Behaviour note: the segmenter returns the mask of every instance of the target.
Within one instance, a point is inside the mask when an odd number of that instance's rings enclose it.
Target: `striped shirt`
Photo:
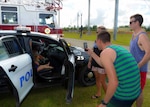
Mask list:
[[[115,93],[114,96],[116,98],[120,100],[132,100],[138,97],[141,91],[140,86],[140,75],[139,70],[137,65],[137,61],[136,63],[135,59],[129,51],[124,48],[120,46],[119,46],[112,45],[108,47],[111,48],[116,51],[116,59],[114,63],[114,65],[116,72],[119,83]]]

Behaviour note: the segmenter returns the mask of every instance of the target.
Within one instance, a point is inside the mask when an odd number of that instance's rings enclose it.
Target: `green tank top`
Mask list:
[[[140,85],[140,72],[138,68],[137,63],[132,55],[129,51],[124,48],[120,46],[111,45],[107,47],[110,48],[111,48],[116,51],[116,59],[114,63],[114,64],[116,71],[117,77],[119,82],[118,86],[114,95],[114,97],[120,100],[131,100],[137,98],[140,94],[141,90]]]

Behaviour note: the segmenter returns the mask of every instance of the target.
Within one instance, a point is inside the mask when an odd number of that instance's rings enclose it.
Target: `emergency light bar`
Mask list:
[[[31,31],[31,28],[29,27],[21,26],[17,26],[19,27],[14,27],[14,29],[18,31],[29,32]]]

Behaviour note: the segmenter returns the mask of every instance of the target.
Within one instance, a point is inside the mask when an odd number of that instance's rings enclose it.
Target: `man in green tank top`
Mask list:
[[[86,49],[89,51],[87,51],[90,56],[93,57],[96,62],[104,68],[108,78],[108,84],[106,94],[100,105],[97,106],[100,107],[131,107],[134,101],[137,99],[141,92],[140,83],[140,75],[137,63],[135,60],[135,59],[129,51],[124,48],[120,46],[112,45],[110,41],[111,41],[111,37],[109,33],[107,31],[103,31],[97,36],[97,40],[96,43],[98,47],[98,48],[103,50],[100,55],[100,57],[95,54],[91,49]]]

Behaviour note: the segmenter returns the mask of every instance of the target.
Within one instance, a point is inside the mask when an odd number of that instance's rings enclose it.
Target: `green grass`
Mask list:
[[[116,35],[116,40],[114,40],[113,33],[111,32],[110,31],[112,42],[114,44],[122,45],[129,46],[129,44],[132,34],[132,32],[123,32],[125,33],[121,32]],[[85,33],[83,34],[81,38],[80,37],[80,33],[72,32],[64,32],[64,37],[67,38],[71,38],[85,40],[94,41],[96,38],[96,33],[95,32],[91,32],[91,33],[92,34],[88,35]]]
[[[132,37],[132,32],[130,31],[126,32],[128,31],[124,32],[118,32],[116,36],[116,40],[114,40],[113,34],[114,33],[110,32],[112,41],[113,44],[124,45],[125,46],[129,46],[130,40]],[[96,34],[93,30],[90,35],[87,35],[87,33],[84,33],[80,39],[80,33],[72,32],[64,32],[64,38],[71,38],[85,40],[94,41],[96,38]],[[148,34],[150,34],[149,32]]]
[[[86,87],[82,87],[77,84],[75,84],[74,96],[73,100],[71,104],[66,104],[65,100],[66,90],[62,87],[61,86],[55,87],[46,88],[36,89],[32,89],[32,90],[26,98],[22,104],[21,107],[96,107],[96,104],[97,106],[102,98],[103,98],[104,94],[103,94],[101,98],[97,99],[91,99],[91,95],[95,94],[96,88],[95,86]],[[11,94],[9,93],[7,94],[0,94],[0,107],[15,107],[15,101]],[[150,79],[148,79],[147,82],[144,92],[144,102],[143,107],[149,107],[150,103],[149,101],[150,93],[149,91],[150,87]]]

